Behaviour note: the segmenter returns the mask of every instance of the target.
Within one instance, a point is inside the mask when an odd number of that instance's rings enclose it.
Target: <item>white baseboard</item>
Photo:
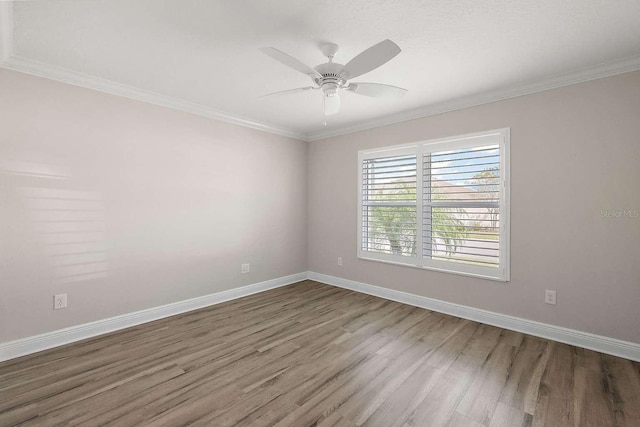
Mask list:
[[[304,272],[257,283],[250,285],[173,303],[75,326],[0,344],[0,362],[33,353],[125,328],[198,309],[287,285],[307,279],[308,273]]]
[[[139,311],[21,339],[0,344],[0,362],[114,331],[202,308],[309,279],[327,284],[455,316],[556,341],[565,343],[640,362],[640,344],[615,339],[561,327],[465,306],[359,282],[314,272],[303,272],[217,293]]]
[[[503,328],[604,353],[640,362],[640,344],[620,340],[520,318],[461,305],[417,295],[314,272],[309,272],[309,279],[331,285],[399,302]]]

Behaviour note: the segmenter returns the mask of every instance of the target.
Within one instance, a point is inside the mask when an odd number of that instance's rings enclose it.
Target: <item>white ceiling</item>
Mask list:
[[[636,0],[312,0],[57,0],[2,3],[4,66],[43,75],[180,108],[304,138],[311,139],[453,109],[610,74],[640,69],[640,1]],[[377,70],[356,79],[405,87],[410,91],[402,100],[380,100],[344,92],[341,112],[323,125],[321,92],[313,91],[280,98],[256,99],[262,94],[309,85],[310,80],[259,52],[259,47],[274,46],[312,66],[325,61],[317,46],[324,41],[341,45],[335,62],[345,63],[364,49],[388,37],[402,48],[401,54]]]

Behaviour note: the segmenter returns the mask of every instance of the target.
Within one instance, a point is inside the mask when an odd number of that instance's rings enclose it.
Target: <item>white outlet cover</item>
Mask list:
[[[248,263],[241,265],[241,273],[246,274],[244,273],[249,273],[250,269],[250,264]]]
[[[546,290],[545,293],[545,303],[548,304],[552,305],[556,305],[556,291],[548,290]]]
[[[67,308],[67,294],[57,294],[59,295],[54,295],[54,307],[53,305],[54,310],[62,309]]]

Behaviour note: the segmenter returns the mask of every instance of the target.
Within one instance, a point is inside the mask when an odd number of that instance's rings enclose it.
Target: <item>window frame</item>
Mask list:
[[[412,143],[358,151],[357,255],[359,259],[393,264],[505,282],[510,281],[510,156],[509,152],[510,138],[510,128],[499,129]],[[499,268],[487,267],[461,263],[429,259],[424,257],[423,240],[424,210],[427,204],[423,203],[423,189],[424,185],[423,164],[425,154],[485,145],[498,144],[500,152],[500,188],[499,207],[500,211],[499,232]],[[370,252],[363,249],[363,181],[363,162],[367,160],[402,155],[416,155],[416,249],[416,256],[407,256]]]

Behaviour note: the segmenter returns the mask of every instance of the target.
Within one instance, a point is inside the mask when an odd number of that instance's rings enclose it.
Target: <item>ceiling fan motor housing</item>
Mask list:
[[[344,85],[346,81],[340,74],[345,65],[331,62],[323,64],[321,64],[314,68],[317,72],[321,74],[323,78],[315,78],[314,80],[316,84],[321,87],[325,95],[331,96],[337,93],[338,88]]]

